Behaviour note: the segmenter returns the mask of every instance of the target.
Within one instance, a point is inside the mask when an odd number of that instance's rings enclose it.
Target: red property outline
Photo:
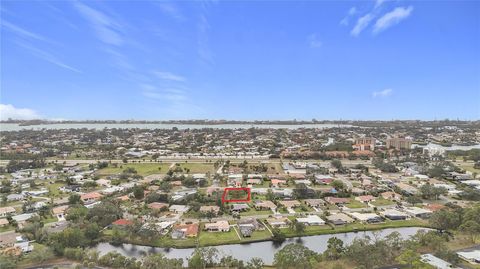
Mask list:
[[[229,202],[249,202],[251,199],[251,189],[246,187],[244,188],[235,188],[231,187],[233,188],[225,188],[222,197],[222,203]],[[227,201],[226,196],[228,192],[233,190],[242,190],[247,191],[247,195],[248,195],[246,199],[234,199],[228,200]]]

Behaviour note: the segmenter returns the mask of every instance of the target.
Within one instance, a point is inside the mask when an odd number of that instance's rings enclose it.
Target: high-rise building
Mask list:
[[[405,149],[411,149],[412,141],[411,139],[403,138],[388,138],[386,142],[386,147],[387,149],[394,148],[398,150]]]
[[[352,147],[355,149],[353,150],[369,150],[373,151],[375,149],[375,145],[376,141],[375,138],[369,137],[361,137],[363,138],[359,138],[355,139],[354,144]]]

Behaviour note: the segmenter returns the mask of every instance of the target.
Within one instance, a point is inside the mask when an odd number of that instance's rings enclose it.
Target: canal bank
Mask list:
[[[260,258],[267,264],[272,264],[275,253],[285,245],[291,243],[299,243],[320,254],[326,250],[328,239],[335,237],[342,240],[346,245],[350,244],[355,238],[362,238],[366,236],[372,237],[385,237],[393,232],[397,232],[405,239],[410,237],[420,230],[428,230],[428,228],[422,227],[403,227],[401,228],[389,228],[372,231],[349,232],[345,233],[327,234],[287,238],[283,243],[277,243],[269,241],[242,243],[214,246],[219,252],[221,256],[226,255],[230,255],[237,259],[246,261],[256,257]],[[100,243],[95,248],[102,255],[112,251],[115,251],[125,256],[140,258],[146,255],[156,253],[161,253],[170,258],[181,258],[185,262],[192,254],[195,249],[194,247],[188,248],[172,248],[156,247],[133,244],[123,244],[116,246],[109,243]]]

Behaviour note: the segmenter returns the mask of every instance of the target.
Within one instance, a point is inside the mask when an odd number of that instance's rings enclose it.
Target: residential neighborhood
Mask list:
[[[452,143],[480,142],[478,129],[439,128],[436,136],[427,135],[422,128],[394,127],[394,131],[348,127],[328,129],[294,129],[290,130],[268,129],[222,130],[218,129],[166,130],[70,130],[1,132],[2,156],[11,161],[3,162],[0,216],[3,252],[19,254],[32,252],[37,247],[39,229],[48,233],[63,233],[75,228],[86,219],[96,224],[89,229],[99,236],[94,239],[113,243],[129,243],[161,247],[192,247],[280,240],[287,237],[328,234],[408,227],[432,227],[431,217],[437,212],[447,212],[460,208],[467,209],[479,204],[480,190],[477,177],[480,163],[478,150],[448,151],[433,154],[420,145],[438,142],[437,137],[450,138]]]

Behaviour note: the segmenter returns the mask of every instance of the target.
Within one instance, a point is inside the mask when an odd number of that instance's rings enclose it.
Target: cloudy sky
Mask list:
[[[1,1],[1,81],[0,118],[95,119],[335,119],[480,119],[480,1],[291,1]]]

